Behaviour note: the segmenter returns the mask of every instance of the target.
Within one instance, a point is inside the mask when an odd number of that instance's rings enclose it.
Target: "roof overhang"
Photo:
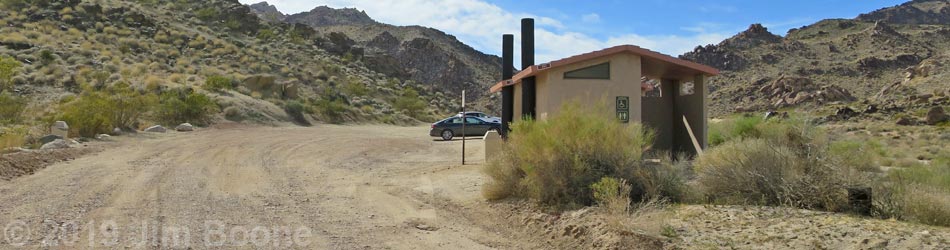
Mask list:
[[[629,53],[656,60],[678,67],[687,69],[691,71],[708,76],[715,76],[719,74],[719,70],[712,67],[689,61],[672,57],[664,54],[632,45],[622,45],[602,50],[570,57],[548,63],[531,66],[515,75],[509,80],[505,80],[497,83],[491,87],[490,91],[493,93],[501,91],[504,87],[516,85],[522,82],[523,79],[535,76],[545,71],[564,66],[608,56],[623,53]]]

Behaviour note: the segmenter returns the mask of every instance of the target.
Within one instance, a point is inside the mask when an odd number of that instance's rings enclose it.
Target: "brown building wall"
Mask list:
[[[641,90],[639,81],[641,72],[640,57],[636,55],[623,53],[607,57],[581,62],[552,69],[542,74],[537,77],[537,114],[540,119],[545,119],[556,114],[564,103],[570,101],[578,101],[585,105],[604,101],[606,105],[604,112],[612,116],[616,114],[616,96],[627,96],[631,98],[630,117],[631,122],[640,121],[641,116],[640,103]],[[600,64],[610,61],[611,75],[610,80],[590,79],[564,79],[564,73]]]

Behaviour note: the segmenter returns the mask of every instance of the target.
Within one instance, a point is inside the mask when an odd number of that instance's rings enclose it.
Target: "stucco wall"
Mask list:
[[[674,123],[683,130],[677,134],[676,143],[685,148],[681,148],[681,150],[694,152],[692,141],[688,134],[683,123],[683,116],[685,116],[689,122],[693,132],[702,148],[705,148],[708,140],[707,135],[706,102],[705,98],[708,93],[703,75],[696,75],[694,76],[684,76],[678,79],[678,83],[675,88],[675,103],[676,117],[674,117]],[[694,94],[686,96],[679,95],[681,85],[685,82],[694,82]]]
[[[640,99],[641,92],[639,79],[641,74],[640,57],[636,55],[623,53],[611,56],[564,66],[549,70],[537,76],[537,116],[542,119],[555,115],[561,106],[568,101],[579,101],[585,105],[593,105],[604,100],[606,105],[603,111],[614,117],[616,113],[616,96],[630,96],[630,121],[635,122],[641,120]],[[610,61],[611,80],[584,79],[564,79],[563,74],[567,72],[604,63]],[[516,97],[516,102],[521,100]]]

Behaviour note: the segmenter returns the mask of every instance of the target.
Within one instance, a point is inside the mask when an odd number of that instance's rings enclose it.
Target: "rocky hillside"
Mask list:
[[[371,69],[385,74],[390,77],[414,81],[442,92],[447,96],[458,96],[462,90],[466,90],[470,99],[475,101],[476,106],[493,110],[498,109],[488,93],[488,87],[500,78],[500,58],[482,53],[463,43],[454,37],[438,30],[419,26],[396,26],[380,23],[372,19],[367,13],[354,9],[335,9],[327,7],[318,7],[308,12],[288,15],[274,13],[275,8],[267,3],[260,3],[249,6],[261,17],[276,17],[283,16],[282,22],[304,24],[314,27],[321,39],[319,44],[330,52],[343,57],[361,61]]]
[[[936,106],[949,104],[944,97],[950,92],[950,42],[950,0],[917,0],[893,7],[886,8],[851,19],[831,19],[791,30],[782,38],[758,24],[751,25],[748,29],[718,44],[698,47],[694,51],[684,54],[682,58],[710,65],[723,70],[722,75],[713,79],[710,87],[712,102],[710,109],[716,116],[732,113],[794,108],[804,109],[861,105],[858,109],[863,109],[869,104],[889,110],[901,110],[918,106]]]
[[[179,101],[171,97],[176,93],[196,93],[195,97],[208,96],[211,100],[211,119],[258,122],[295,122],[301,124],[321,122],[372,122],[405,123],[430,120],[457,108],[456,98],[440,96],[441,91],[377,70],[378,66],[360,58],[333,53],[323,33],[305,25],[278,22],[284,18],[275,8],[268,16],[275,22],[262,21],[246,6],[234,0],[184,1],[69,0],[65,1],[0,1],[0,64],[12,74],[1,74],[0,85],[4,107],[0,127],[19,125],[46,127],[53,120],[68,116],[70,107],[93,102],[91,97],[112,96],[120,90],[129,89],[146,104],[150,96],[162,97],[157,107],[171,107],[164,110],[136,109],[131,120],[115,126],[130,126],[173,122],[162,118],[177,115],[175,105],[192,100],[182,96]],[[96,124],[108,127],[115,119],[105,117]],[[8,109],[7,103],[17,104],[15,109]],[[97,107],[103,110],[112,110],[117,107]]]

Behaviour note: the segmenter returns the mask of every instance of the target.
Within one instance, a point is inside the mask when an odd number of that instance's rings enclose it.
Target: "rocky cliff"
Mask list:
[[[418,84],[431,87],[445,96],[459,96],[465,89],[469,99],[479,108],[483,108],[489,111],[497,111],[497,105],[488,93],[488,88],[500,79],[501,58],[480,52],[461,42],[453,36],[432,28],[417,26],[396,26],[376,22],[364,12],[353,9],[337,9],[321,6],[307,12],[289,15],[282,19],[283,22],[305,24],[314,28],[321,37],[319,45],[338,55],[365,63],[368,67],[389,76],[412,81]],[[266,3],[251,6],[257,15],[266,16],[268,11]],[[444,109],[446,105],[436,105]]]
[[[853,105],[856,100],[862,103],[855,105],[906,103],[908,96],[928,95],[940,97],[950,91],[950,59],[950,15],[947,0],[918,0],[862,15],[854,19],[831,19],[791,30],[784,37],[774,34],[761,25],[755,24],[735,36],[715,45],[701,46],[679,57],[723,69],[721,76],[712,79],[710,85],[712,104],[709,109],[718,116],[735,112],[762,111],[787,108],[817,108]],[[935,99],[927,105],[942,105]]]

